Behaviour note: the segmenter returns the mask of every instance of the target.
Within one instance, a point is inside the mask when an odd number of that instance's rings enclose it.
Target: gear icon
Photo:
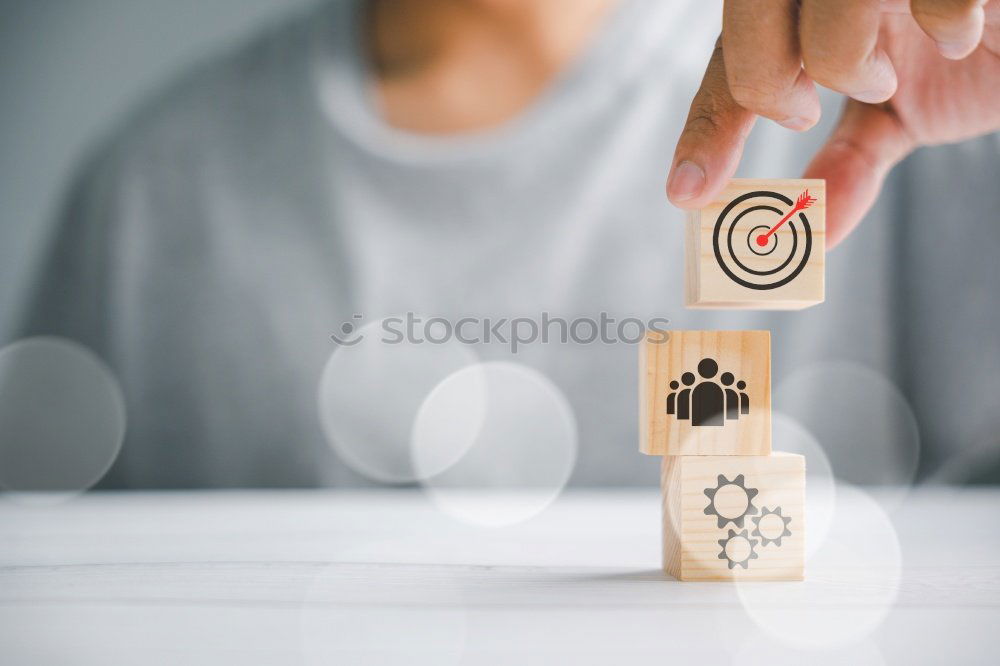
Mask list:
[[[758,508],[753,505],[752,501],[759,493],[758,489],[746,487],[744,475],[739,474],[730,482],[725,476],[719,474],[716,488],[706,488],[703,493],[710,499],[708,506],[704,510],[705,515],[713,515],[717,517],[718,528],[724,528],[730,521],[738,528],[743,528],[745,517],[749,515],[754,515],[758,513]]]
[[[754,528],[752,536],[760,537],[762,547],[774,543],[779,548],[782,544],[782,537],[791,536],[791,532],[787,526],[791,521],[791,517],[782,516],[782,508],[778,505],[773,510],[763,507],[760,515],[753,518]]]
[[[738,533],[730,528],[727,538],[718,540],[721,550],[717,558],[727,560],[729,570],[739,565],[747,570],[749,560],[758,558],[755,548],[758,540],[749,538],[745,529]]]

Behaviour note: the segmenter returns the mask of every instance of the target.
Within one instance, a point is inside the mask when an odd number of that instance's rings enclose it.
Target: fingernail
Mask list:
[[[796,131],[803,131],[809,128],[811,125],[810,121],[802,117],[790,117],[779,122],[784,127]]]
[[[683,161],[676,168],[668,186],[668,192],[671,199],[677,202],[686,201],[697,197],[703,191],[705,183],[705,173],[699,166],[689,161]]]
[[[853,94],[850,96],[860,102],[873,104],[885,102],[892,96],[892,92],[884,90],[869,90]]]
[[[974,50],[976,44],[971,44],[967,42],[952,42],[938,41],[937,46],[940,53],[946,58],[956,60],[964,58]]]

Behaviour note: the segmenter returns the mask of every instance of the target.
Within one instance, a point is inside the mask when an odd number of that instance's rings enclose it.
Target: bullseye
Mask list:
[[[765,256],[769,255],[777,249],[778,245],[779,237],[776,235],[766,240],[764,246],[760,248],[759,239],[762,237],[766,237],[766,233],[760,233],[770,228],[766,225],[757,225],[750,230],[747,235],[747,247],[754,255],[761,256]]]
[[[749,289],[762,290],[776,289],[790,282],[801,272],[808,262],[812,247],[812,231],[805,211],[816,200],[804,190],[796,200],[778,192],[759,190],[743,194],[727,204],[717,217],[712,239],[715,256],[723,273],[734,282]]]

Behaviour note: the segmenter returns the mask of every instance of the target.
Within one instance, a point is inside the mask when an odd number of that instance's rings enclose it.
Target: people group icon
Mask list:
[[[679,382],[673,379],[669,384],[671,391],[667,398],[666,410],[668,415],[675,415],[678,420],[690,420],[693,426],[723,426],[728,420],[738,420],[740,416],[749,414],[749,396],[745,391],[747,383],[741,380],[737,382],[732,372],[724,372],[714,381],[719,369],[718,363],[710,358],[704,358],[699,362],[697,369],[700,380],[691,372],[683,373]]]

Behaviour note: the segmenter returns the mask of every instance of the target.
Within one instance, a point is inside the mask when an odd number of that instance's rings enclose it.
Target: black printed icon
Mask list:
[[[718,540],[721,550],[717,558],[728,560],[728,568],[733,569],[738,565],[747,570],[749,560],[758,558],[755,548],[759,541],[748,537],[746,528],[740,532],[730,529],[726,538]]]
[[[763,507],[760,515],[752,518],[754,525],[752,536],[761,537],[761,546],[766,546],[773,542],[779,548],[782,544],[782,537],[792,536],[788,526],[791,521],[791,517],[782,516],[782,508],[779,506],[774,509]]]
[[[675,380],[670,382],[671,393],[667,396],[666,407],[667,414],[676,416],[677,420],[689,420],[693,426],[724,426],[726,421],[737,420],[740,416],[749,414],[750,408],[749,396],[745,391],[747,385],[743,380],[735,382],[735,376],[730,372],[724,372],[715,380],[719,370],[718,364],[714,359],[704,358],[699,362],[697,369],[701,382],[690,371],[682,374],[680,384]]]
[[[758,559],[757,546],[765,547],[772,544],[780,549],[783,538],[793,535],[788,527],[792,517],[783,516],[781,506],[757,508],[752,502],[760,494],[757,488],[748,486],[744,474],[738,474],[731,480],[721,473],[717,478],[716,486],[707,488],[703,492],[710,502],[704,509],[704,515],[716,516],[718,529],[729,528],[726,537],[718,540],[721,549],[717,558],[726,561],[730,570],[738,566],[748,570],[750,560]],[[744,525],[747,516],[753,522],[753,530],[748,533]]]
[[[758,510],[753,504],[753,500],[759,493],[758,488],[747,488],[744,475],[740,474],[730,481],[725,476],[720,474],[717,479],[717,485],[713,488],[706,488],[703,493],[709,498],[709,503],[704,510],[705,515],[715,515],[717,519],[718,528],[724,528],[730,521],[738,528],[743,528],[746,516],[757,514]]]
[[[794,202],[788,196],[772,191],[753,191],[738,197],[728,204],[717,217],[713,232],[713,250],[720,269],[735,283],[752,290],[771,290],[784,286],[796,278],[808,264],[813,242],[811,226],[805,211],[817,200],[805,189]],[[783,234],[778,234],[779,229],[784,229]]]

